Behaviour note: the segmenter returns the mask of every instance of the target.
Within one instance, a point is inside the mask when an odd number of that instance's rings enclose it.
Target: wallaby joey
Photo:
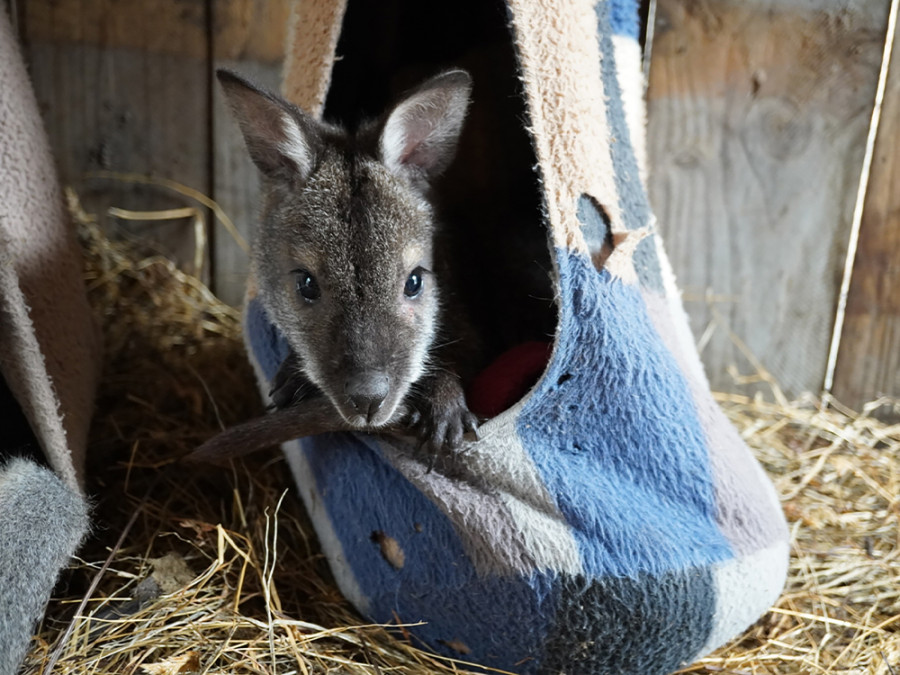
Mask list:
[[[435,345],[441,309],[434,251],[435,217],[429,197],[429,183],[451,162],[468,105],[472,80],[466,72],[453,69],[422,83],[376,121],[364,124],[354,133],[320,121],[272,93],[261,90],[231,72],[220,70],[217,75],[239,124],[252,160],[263,174],[263,206],[253,254],[260,297],[270,317],[284,335],[292,351],[275,379],[272,395],[276,407],[285,408],[324,394],[347,428],[374,429],[406,422],[431,451],[458,447],[465,431],[475,430],[476,419],[467,408],[459,378],[443,364]]]

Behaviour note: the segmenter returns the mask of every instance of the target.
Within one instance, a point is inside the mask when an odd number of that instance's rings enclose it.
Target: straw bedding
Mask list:
[[[181,673],[289,673],[408,674],[468,672],[465,663],[447,661],[420,651],[402,626],[372,626],[356,615],[335,588],[278,451],[264,452],[224,468],[180,465],[178,460],[219,430],[262,412],[256,385],[243,351],[238,312],[217,300],[201,282],[132,243],[110,242],[71,199],[85,254],[85,276],[91,303],[105,330],[106,358],[90,448],[87,486],[94,501],[94,534],[59,583],[22,672],[176,674]],[[900,428],[832,407],[822,412],[813,400],[787,403],[773,386],[776,403],[724,395],[718,399],[777,484],[792,531],[793,555],[788,585],[778,605],[742,637],[681,673],[855,673],[900,675]]]

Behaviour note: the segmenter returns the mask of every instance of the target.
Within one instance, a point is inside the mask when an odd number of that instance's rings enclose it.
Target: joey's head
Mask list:
[[[471,81],[464,71],[450,71],[429,80],[407,95],[380,119],[351,134],[319,121],[275,95],[260,90],[231,73],[222,70],[217,74],[242,130],[250,155],[264,177],[263,207],[253,255],[261,297],[272,318],[298,357],[305,375],[326,394],[347,422],[360,427],[378,427],[395,419],[411,386],[424,374],[436,330],[439,296],[433,269],[434,219],[427,195],[429,182],[451,162],[467,107]]]

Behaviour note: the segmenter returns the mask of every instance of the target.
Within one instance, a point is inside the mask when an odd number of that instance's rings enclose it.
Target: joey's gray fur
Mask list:
[[[14,459],[0,466],[0,675],[13,675],[24,657],[34,628],[42,616],[59,571],[68,561],[88,530],[88,513],[84,499],[60,480],[51,470],[26,459]]]
[[[471,83],[465,71],[451,71],[431,79],[407,95],[381,118],[352,133],[317,121],[298,108],[228,72],[219,71],[219,79],[243,132],[251,157],[264,176],[261,220],[255,243],[254,262],[261,300],[293,351],[286,379],[292,381],[288,404],[310,395],[324,394],[347,424],[360,428],[379,428],[409,415],[420,424],[422,438],[435,447],[455,445],[475,421],[465,405],[458,379],[446,371],[429,367],[439,318],[440,300],[434,257],[435,217],[428,196],[429,182],[451,162],[466,111]]]

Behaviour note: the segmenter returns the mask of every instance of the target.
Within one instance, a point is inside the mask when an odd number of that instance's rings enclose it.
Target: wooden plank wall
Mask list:
[[[14,6],[35,89],[64,183],[75,186],[87,211],[97,213],[106,227],[115,234],[139,238],[194,272],[197,244],[202,244],[203,276],[228,303],[240,304],[248,260],[246,253],[198,202],[172,189],[126,181],[130,173],[173,180],[218,201],[246,239],[250,238],[259,181],[213,79],[215,67],[234,67],[263,84],[277,89],[288,13],[288,0],[216,0],[181,2],[166,0],[15,0]],[[190,217],[161,222],[120,220],[106,215],[109,206],[141,211],[197,206],[206,220],[206,242],[198,241]]]
[[[648,92],[650,192],[710,378],[715,389],[736,389],[731,367],[750,374],[755,370],[729,333],[737,335],[790,396],[821,390],[856,189],[881,58],[889,0],[658,0]],[[164,188],[84,176],[99,171],[169,178],[218,200],[246,239],[251,239],[259,182],[213,80],[215,67],[232,67],[272,88],[277,88],[290,0],[6,0],[12,3],[40,104],[64,181],[77,187],[87,208],[103,216],[109,205],[145,211],[197,204],[190,198]],[[835,396],[854,407],[883,394],[900,396],[900,168],[895,150],[900,129],[900,66],[895,64],[886,102],[835,379]],[[219,226],[208,220],[209,249],[203,272],[226,302],[240,303],[247,266],[247,253]],[[123,222],[104,216],[107,227],[126,236],[139,236],[189,269],[194,265],[196,240],[188,218],[165,223]]]
[[[178,194],[120,180],[85,178],[86,174],[104,171],[120,174],[134,173],[172,179],[207,193],[210,188],[210,96],[207,36],[208,6],[203,3],[173,3],[166,0],[121,3],[98,0],[35,1],[17,2],[19,19],[35,89],[64,183],[76,185],[87,208],[103,215],[109,206],[138,211],[166,209],[188,205]],[[179,260],[189,269],[194,268],[195,235],[188,218],[150,225],[142,222],[116,223],[125,235],[146,237],[156,249]]]
[[[889,0],[823,0],[814,4],[797,0],[659,0],[648,88],[650,193],[713,388],[731,390],[737,385],[728,368],[736,364],[744,374],[755,370],[729,333],[735,334],[789,395],[821,391],[855,197],[880,66]],[[855,391],[847,402],[859,406],[861,391],[873,392],[869,386]],[[860,349],[848,339],[846,350]]]

